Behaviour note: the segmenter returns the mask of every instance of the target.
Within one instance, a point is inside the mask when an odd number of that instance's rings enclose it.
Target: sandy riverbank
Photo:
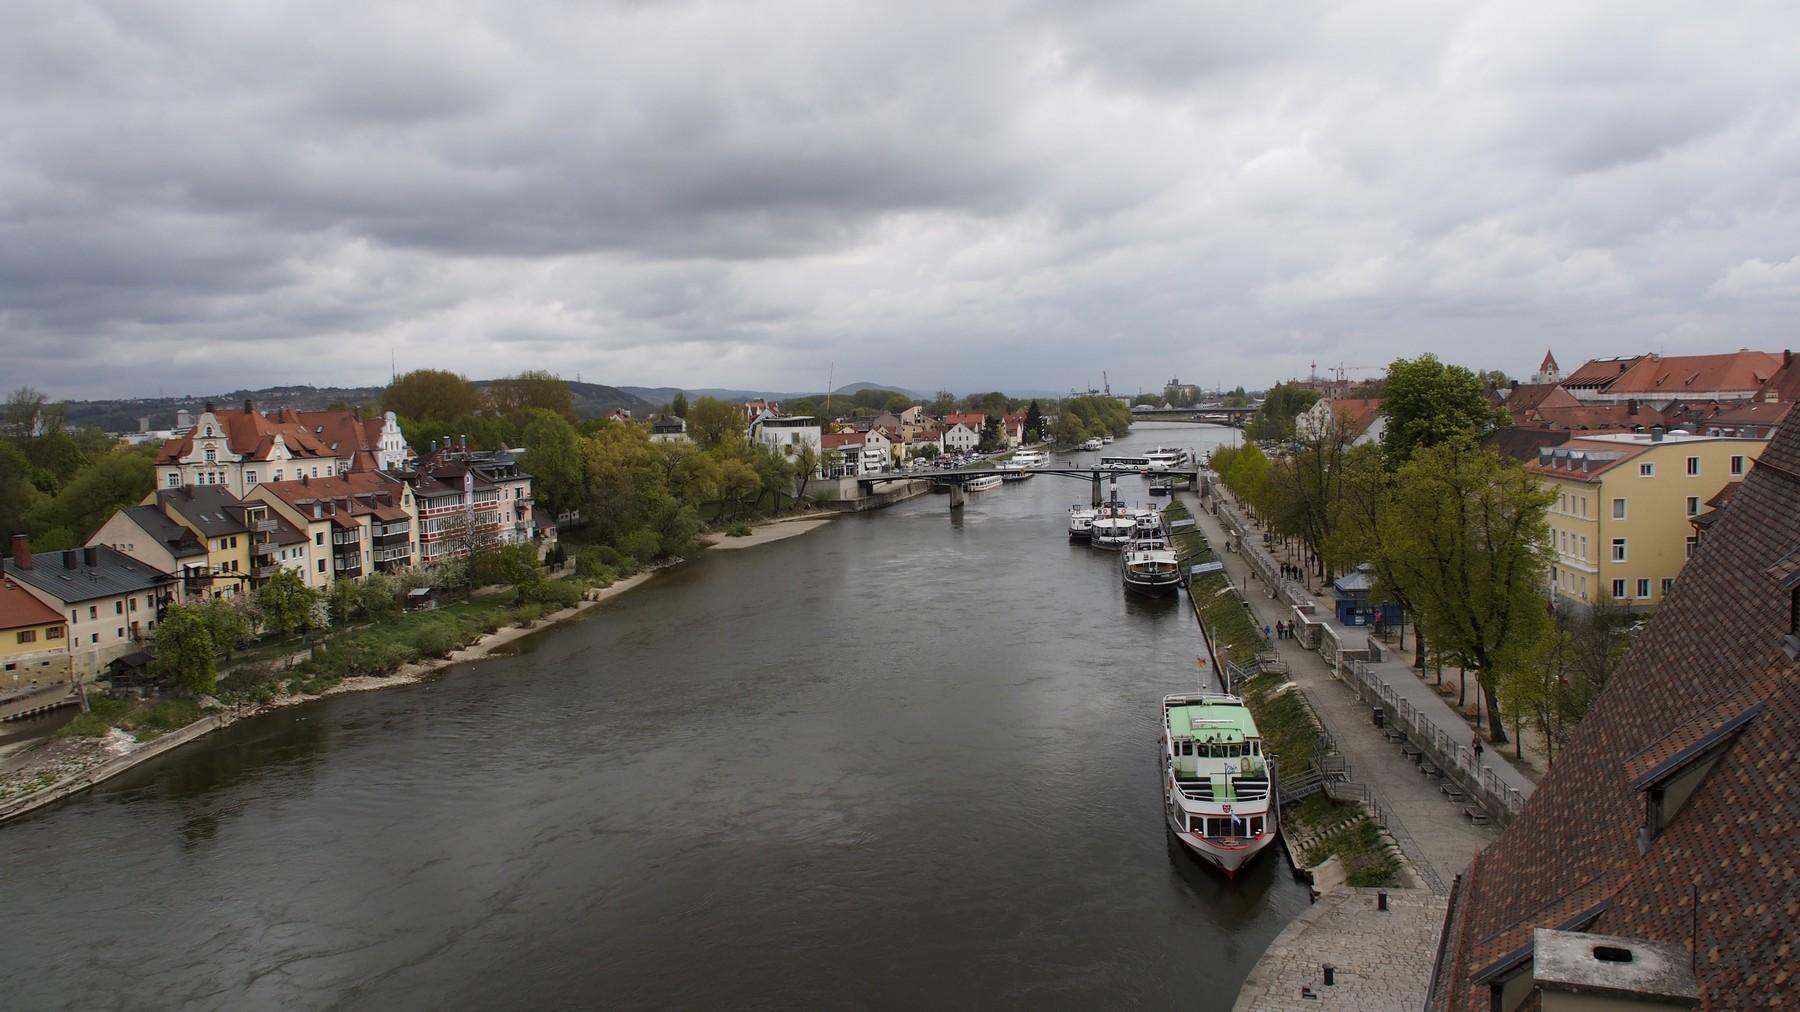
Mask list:
[[[173,747],[246,718],[340,694],[371,691],[416,684],[455,665],[482,660],[519,639],[554,624],[570,620],[613,598],[645,583],[665,566],[658,566],[590,592],[588,598],[571,607],[543,617],[529,629],[508,625],[443,658],[406,664],[388,676],[349,676],[319,694],[284,694],[266,703],[213,709],[203,720],[155,739],[140,741],[115,728],[106,738],[45,738],[11,754],[0,772],[0,823],[79,792]]]
[[[816,529],[830,522],[835,516],[824,516],[771,522],[754,527],[749,535],[738,537],[718,535],[707,543],[709,548],[724,550],[742,549],[794,537]]]

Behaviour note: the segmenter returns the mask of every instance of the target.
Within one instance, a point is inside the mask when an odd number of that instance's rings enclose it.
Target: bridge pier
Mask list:
[[[963,508],[966,500],[964,488],[962,482],[952,482],[949,489],[950,501],[950,508],[954,510]]]
[[[1103,504],[1102,480],[1100,471],[1094,470],[1091,476],[1091,506],[1097,508]]]

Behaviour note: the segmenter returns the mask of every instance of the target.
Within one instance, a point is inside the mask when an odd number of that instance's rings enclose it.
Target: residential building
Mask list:
[[[189,486],[173,489],[157,489],[147,497],[144,504],[154,506],[170,520],[188,530],[207,550],[206,578],[203,584],[190,580],[183,588],[183,597],[231,597],[259,586],[273,575],[274,535],[276,524],[263,503],[244,503],[223,486]]]
[[[1701,514],[1703,504],[1730,482],[1741,480],[1766,447],[1766,440],[1701,436],[1655,430],[1651,432],[1603,434],[1568,440],[1560,446],[1540,448],[1537,458],[1524,466],[1557,496],[1548,512],[1551,544],[1550,589],[1555,599],[1580,607],[1623,605],[1641,608],[1659,605],[1690,555],[1696,537],[1689,521]]]
[[[668,415],[657,419],[651,424],[650,439],[653,442],[667,443],[672,442],[692,442],[688,435],[685,419],[679,416]]]
[[[749,400],[743,405],[746,424],[752,423],[759,417],[765,415],[781,416],[781,405],[779,401],[760,399]]]
[[[1667,600],[1641,632],[1515,819],[1471,863],[1453,885],[1426,1006],[1432,1012],[1513,1012],[1520,1010],[1791,1007],[1795,998],[1796,883],[1800,881],[1800,775],[1792,758],[1800,727],[1800,427],[1790,420],[1760,455]]]
[[[520,468],[516,454],[509,450],[487,451],[445,450],[418,462],[414,473],[433,476],[441,485],[463,490],[465,486],[465,472],[473,472],[476,480],[468,488],[460,505],[467,507],[472,503],[485,524],[491,501],[495,519],[492,534],[503,544],[535,541],[537,528],[533,509],[532,476]]]
[[[608,411],[605,417],[611,421],[623,423],[629,423],[633,421],[633,416],[631,411],[620,407],[615,407]]]
[[[864,472],[865,435],[857,433],[823,433],[822,438],[822,456],[819,470],[820,476],[825,478],[854,477]]]
[[[863,472],[888,470],[896,461],[895,450],[895,442],[888,431],[873,427],[861,433],[863,440],[863,463],[862,468]]]
[[[87,542],[88,546],[107,546],[144,564],[153,570],[173,576],[176,600],[181,603],[208,598],[211,591],[211,569],[208,547],[192,530],[170,518],[157,505],[138,505],[116,511]]]
[[[297,548],[306,553],[297,559],[304,567],[308,586],[323,589],[340,579],[358,580],[371,571],[390,572],[411,567],[421,556],[421,524],[413,487],[391,473],[379,471],[357,471],[315,479],[309,475],[296,481],[262,483],[253,489],[249,499],[263,504],[301,536],[297,543],[276,529],[277,565],[292,566]]]
[[[399,426],[396,413],[390,411],[377,418],[364,418],[354,410],[298,411],[293,415],[299,427],[310,433],[340,461],[348,460],[348,470],[396,470],[404,467],[413,454]],[[279,411],[276,418],[286,417]]]
[[[419,561],[421,565],[432,565],[448,560],[467,557],[471,551],[483,545],[500,543],[502,525],[498,490],[471,468],[455,471],[445,469],[442,477],[432,473],[415,473],[409,477],[418,507],[419,529]]]
[[[320,477],[350,469],[356,450],[347,446],[341,458],[301,424],[297,413],[285,408],[272,417],[257,411],[252,402],[246,400],[243,409],[219,409],[208,403],[189,431],[162,444],[155,462],[157,488],[170,489],[185,485],[220,486],[241,497],[260,482],[290,480],[303,476]]]
[[[811,416],[779,416],[764,413],[753,420],[750,431],[750,441],[772,447],[789,459],[794,457],[804,448],[810,448],[817,457],[822,451],[822,429]]]
[[[113,661],[144,646],[174,594],[173,577],[103,545],[33,554],[27,536],[15,535],[10,559],[0,564],[0,577],[6,577],[65,618],[72,679],[85,682],[101,675]]]
[[[936,453],[942,453],[948,449],[945,430],[937,428],[926,428],[917,432],[903,444],[895,444],[903,447],[904,456],[915,457],[922,455],[928,446]]]
[[[70,656],[66,621],[61,613],[21,587],[9,577],[0,577],[0,690],[35,685],[48,685],[68,681],[70,676]]]
[[[950,422],[942,431],[942,449],[949,452],[972,452],[979,447],[981,436],[980,428],[971,428],[965,421]]]
[[[1001,424],[1001,433],[1007,447],[1017,447],[1022,445],[1024,441],[1024,431],[1026,416],[1025,412],[1014,412],[1004,415]]]
[[[1676,401],[1706,401],[1737,402],[1752,399],[1784,364],[1783,356],[1772,353],[1743,350],[1732,353],[1707,355],[1665,356],[1654,354],[1591,360],[1561,380],[1561,387],[1583,403],[1623,403],[1632,400],[1660,409]]]

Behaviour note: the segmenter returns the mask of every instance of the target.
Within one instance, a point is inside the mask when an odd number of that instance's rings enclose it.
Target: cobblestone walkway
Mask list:
[[[1389,890],[1389,911],[1377,910],[1377,890],[1344,888],[1326,894],[1280,934],[1254,968],[1239,993],[1233,1012],[1282,1012],[1324,1009],[1371,1010],[1407,1010],[1422,1009],[1447,898],[1424,890]],[[1328,963],[1334,966],[1335,984],[1324,985],[1322,965]]]

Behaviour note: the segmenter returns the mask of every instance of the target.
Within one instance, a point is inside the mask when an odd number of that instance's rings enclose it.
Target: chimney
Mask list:
[[[244,412],[247,414],[251,414],[254,410],[253,401],[247,397],[244,402]]]
[[[78,567],[78,552],[74,549],[67,549],[62,551],[61,556],[64,569],[73,570]]]
[[[32,560],[29,534],[16,534],[11,538],[12,558],[16,568],[22,570],[30,570],[32,566]]]
[[[190,484],[185,484],[181,487],[182,497],[187,500],[192,500],[194,496],[193,486]]]
[[[82,556],[83,564],[89,567],[97,567],[99,564],[99,552],[97,546],[90,546],[82,548]]]
[[[1627,400],[1627,412],[1628,416],[1635,416],[1638,412],[1639,402],[1634,397]]]
[[[301,479],[303,485],[310,485],[309,475],[303,473]]]
[[[210,401],[204,402],[204,411],[211,414],[215,409],[214,402]]]
[[[1510,380],[1509,389],[1516,390],[1520,384],[1518,380],[1514,379],[1515,380]]]
[[[1663,440],[1665,429],[1660,425],[1651,426],[1651,442],[1660,442]]]

